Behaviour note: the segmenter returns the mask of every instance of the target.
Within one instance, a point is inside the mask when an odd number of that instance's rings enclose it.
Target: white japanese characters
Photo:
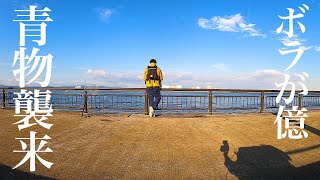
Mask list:
[[[14,10],[17,14],[18,19],[12,21],[19,22],[20,28],[20,47],[18,51],[16,50],[14,55],[14,59],[12,67],[16,69],[12,70],[14,75],[19,77],[19,87],[23,89],[18,93],[14,93],[16,98],[13,98],[15,102],[15,117],[21,117],[22,119],[12,124],[18,125],[19,131],[27,129],[33,126],[38,125],[46,129],[49,129],[54,125],[47,122],[49,121],[48,117],[52,116],[53,109],[50,103],[51,95],[51,90],[42,91],[35,89],[31,91],[23,88],[25,88],[32,83],[37,83],[42,87],[48,87],[51,77],[53,54],[40,55],[40,47],[45,45],[46,43],[47,22],[53,21],[47,12],[51,12],[51,10],[46,7],[41,10],[37,9],[37,6],[29,6],[29,9],[25,10]],[[40,161],[45,167],[50,168],[54,163],[45,160],[39,156],[38,152],[54,152],[48,147],[44,150],[42,150],[48,142],[46,140],[52,139],[47,135],[45,135],[41,138],[36,138],[37,132],[31,130],[29,138],[15,138],[21,142],[22,150],[15,150],[12,152],[22,153],[26,153],[25,157],[12,169],[15,169],[30,160],[30,171],[36,171],[36,159]],[[33,46],[30,55],[27,54],[27,46],[30,40],[36,47]],[[25,141],[29,141],[28,145]],[[42,78],[43,73],[45,77]]]
[[[284,83],[279,83],[275,82],[275,86],[282,89],[276,98],[276,103],[279,104],[279,109],[277,117],[274,123],[277,123],[277,139],[281,139],[287,136],[291,139],[299,139],[308,137],[308,133],[304,129],[304,125],[305,117],[309,117],[303,112],[307,111],[304,107],[292,106],[292,110],[285,110],[286,107],[286,106],[291,104],[294,99],[296,90],[296,83],[290,81],[290,74],[284,73]],[[302,4],[302,7],[298,7],[302,13],[294,14],[296,12],[291,8],[287,8],[289,15],[287,16],[279,16],[280,19],[289,21],[289,31],[282,30],[284,29],[284,21],[276,31],[278,34],[282,32],[286,34],[289,40],[282,43],[287,47],[294,47],[299,46],[295,49],[287,50],[283,50],[279,49],[279,54],[284,55],[292,53],[297,53],[291,64],[283,71],[287,71],[294,67],[300,59],[304,52],[303,48],[300,42],[296,40],[291,40],[292,37],[294,37],[294,20],[304,17],[304,15],[309,8],[306,4]],[[302,89],[302,92],[298,93],[298,95],[308,95],[308,90],[305,84],[299,81],[298,83]],[[304,82],[309,76],[307,72],[302,72],[302,74],[298,74],[298,77]],[[297,21],[297,25],[298,24],[302,33],[305,33],[306,29],[304,25],[301,22]],[[282,97],[285,91],[289,86],[290,90],[290,94],[288,98]],[[280,105],[281,100],[284,100],[285,105]],[[284,110],[289,114],[287,115],[283,115]],[[284,127],[283,124],[283,118],[284,120]],[[297,115],[293,115],[294,112]]]
[[[47,7],[42,10],[36,10],[37,6],[29,6],[29,10],[15,10],[15,12],[20,13],[16,16],[22,19],[16,20],[12,20],[15,21],[20,22],[20,46],[25,46],[26,44],[26,37],[40,37],[40,39],[36,40],[31,40],[38,44],[38,46],[42,46],[46,44],[46,30],[47,24],[43,22],[47,22],[54,21],[49,17],[50,16],[46,13],[52,11]]]
[[[52,111],[53,113],[52,107],[49,103],[51,95],[50,96],[51,92],[47,90],[46,92],[40,92],[40,90],[34,90],[34,93],[30,92],[32,91],[26,92],[28,91],[23,89],[21,93],[14,93],[18,95],[18,98],[14,98],[15,102],[15,110],[16,116],[20,117],[24,117],[23,119],[13,124],[19,124],[18,126],[19,130],[27,128],[37,124],[43,127],[43,128],[50,129],[52,125],[44,122],[42,121],[48,120],[47,116],[52,116]],[[30,118],[34,119],[36,123],[30,123]],[[22,110],[24,111],[23,115],[21,111]]]
[[[19,152],[26,153],[25,157],[22,159],[20,163],[16,165],[13,169],[14,169],[20,166],[29,160],[30,160],[30,171],[35,171],[36,169],[35,165],[36,157],[45,167],[50,168],[54,164],[52,163],[47,161],[40,157],[37,153],[42,152],[54,152],[49,148],[48,147],[44,150],[42,150],[43,148],[47,143],[48,142],[44,140],[47,140],[52,139],[47,135],[43,136],[45,137],[40,138],[36,138],[36,133],[38,132],[30,131],[30,138],[16,138],[18,141],[19,139],[22,147],[22,150],[14,150],[14,152]],[[38,147],[36,149],[36,140],[41,140]],[[28,145],[22,140],[29,140],[29,148],[27,151]]]
[[[15,51],[14,61],[13,66],[16,64],[19,59],[19,69],[17,69],[13,70],[13,74],[15,75],[19,74],[20,84],[18,85],[22,88],[31,83],[34,82],[34,81],[40,84],[42,86],[40,87],[45,87],[49,85],[50,80],[51,76],[52,62],[53,57],[50,53],[46,56],[37,56],[37,54],[40,49],[36,48],[33,48],[30,56],[26,55],[25,56],[25,52],[26,48],[21,48],[20,46],[20,51]],[[26,77],[34,71],[36,67],[38,67],[39,65],[39,68],[34,76],[26,83]],[[44,70],[45,69],[46,70],[45,79],[43,82],[37,81],[35,81],[38,78]],[[31,65],[32,61],[33,63],[31,67]]]

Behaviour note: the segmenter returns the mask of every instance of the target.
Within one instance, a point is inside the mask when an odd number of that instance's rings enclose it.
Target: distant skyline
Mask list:
[[[12,72],[13,68],[14,51],[19,49],[19,22],[13,22],[17,15],[14,10],[25,9],[32,5],[36,5],[40,9],[47,7],[52,10],[49,14],[53,21],[47,23],[47,44],[39,49],[42,54],[51,53],[53,57],[53,65],[50,86],[61,86],[93,84],[110,87],[144,87],[143,72],[150,59],[157,59],[158,65],[162,69],[164,77],[163,85],[182,85],[185,89],[194,86],[218,88],[257,89],[280,89],[275,86],[275,82],[283,84],[284,78],[283,73],[288,73],[296,83],[302,80],[296,75],[306,71],[310,76],[304,82],[309,90],[320,90],[320,21],[320,2],[315,0],[273,0],[267,1],[241,0],[236,1],[232,0],[139,0],[135,1],[127,0],[83,0],[79,1],[65,0],[61,1],[37,0],[6,0],[0,2],[0,84],[18,86],[19,82]],[[283,21],[284,29],[288,29],[288,21],[281,20],[278,16],[288,16],[288,8],[294,9],[296,14],[301,12],[302,3],[310,7],[298,21],[306,27],[305,33],[301,32],[298,23],[294,19],[294,37],[290,40],[298,40],[305,51],[297,64],[287,72],[283,71],[292,63],[296,53],[281,55],[279,49],[286,50],[294,48],[284,46],[283,42],[288,42],[287,35],[283,33],[277,34],[276,30]],[[32,43],[27,47],[34,47]],[[297,85],[296,89],[302,89]]]

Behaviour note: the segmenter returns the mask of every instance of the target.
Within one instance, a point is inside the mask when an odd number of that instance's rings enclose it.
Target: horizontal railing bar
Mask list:
[[[214,97],[259,97],[262,95],[259,93],[257,93],[253,95],[236,95],[232,93],[225,93],[229,95],[227,95],[213,94]]]
[[[231,110],[229,111],[234,110],[242,110],[253,109],[257,109],[260,107],[247,107],[243,108],[237,107],[223,108],[216,107],[212,109],[215,110]]]
[[[59,90],[63,91],[67,90],[71,91],[85,91],[83,90],[92,91],[142,91],[144,92],[146,88],[72,88],[52,87],[27,87],[23,88],[15,87],[2,87],[0,89],[9,90],[19,90],[23,89],[30,90],[36,89],[43,90]],[[268,90],[248,89],[196,89],[184,88],[180,89],[166,88],[162,88],[162,91],[173,92],[171,91],[184,92],[239,92],[239,93],[243,92],[262,93],[260,92],[269,93],[279,93],[280,90]],[[320,93],[320,91],[308,91],[308,93]],[[289,90],[287,90],[283,92],[292,92]],[[296,90],[296,92],[302,91],[303,90]]]
[[[54,93],[50,95],[57,96],[61,95],[66,96],[83,96],[83,94],[57,94]]]
[[[88,94],[88,96],[128,96],[132,97],[130,96],[135,97],[144,97],[144,95],[139,95],[125,94],[96,94],[92,95]]]
[[[206,108],[161,108],[161,110],[209,110]]]
[[[162,97],[192,97],[190,98],[199,97],[206,98],[209,96],[202,96],[198,95],[200,96],[192,95],[162,95]]]
[[[102,108],[100,109],[107,110],[141,110],[142,112],[143,108],[118,108],[110,107],[108,108]],[[97,109],[93,107],[92,107],[88,107],[88,109]]]
[[[172,89],[162,89],[162,103],[159,107],[166,112],[171,111],[207,111],[210,115],[212,111],[223,110],[227,110],[231,112],[234,110],[249,110],[260,109],[260,113],[265,109],[269,109],[278,108],[281,103],[276,103],[276,97],[278,96],[279,90],[260,90],[238,89]],[[120,111],[130,110],[139,112],[142,111],[147,112],[148,106],[147,97],[145,93],[145,88],[59,88],[49,87],[41,88],[35,87],[34,89],[52,90],[52,105],[59,109],[85,109],[84,112],[88,112],[87,108],[97,112]],[[309,105],[314,107],[320,104],[320,91],[309,91],[309,94],[305,96],[298,96],[295,94],[294,99],[290,105],[296,105],[309,107]],[[10,107],[15,104],[14,101],[15,93],[20,89],[25,89],[30,90],[33,88],[20,88],[2,87],[3,92],[0,94],[0,98],[4,99],[3,107],[7,106]],[[287,98],[288,98],[291,91],[287,91],[281,96]]]

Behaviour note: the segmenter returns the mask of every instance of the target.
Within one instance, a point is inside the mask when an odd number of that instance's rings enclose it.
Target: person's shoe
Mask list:
[[[155,113],[154,114],[154,110],[152,106],[149,106],[149,117],[154,117]]]

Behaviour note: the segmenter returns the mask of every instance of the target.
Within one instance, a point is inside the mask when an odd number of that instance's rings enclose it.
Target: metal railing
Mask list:
[[[284,104],[282,99],[280,103],[276,103],[276,98],[280,90],[256,90],[234,89],[162,89],[162,98],[159,106],[162,111],[184,113],[182,112],[200,113],[233,112],[236,110],[251,110],[261,112],[272,109],[275,109]],[[39,89],[42,91],[49,90],[52,92],[51,97],[51,103],[54,109],[69,110],[82,110],[85,112],[99,112],[103,113],[116,112],[125,112],[148,113],[148,97],[145,92],[145,88],[95,88],[93,89],[79,88],[24,88],[31,92],[35,89]],[[320,91],[309,91],[308,95],[303,97],[301,94],[296,95],[293,100],[289,105],[294,106],[313,108],[320,108]],[[2,103],[2,108],[10,107],[14,107],[15,103],[13,98],[17,98],[17,93],[21,92],[21,88],[1,88],[2,92],[0,95],[0,99]],[[290,92],[285,90],[283,97],[287,98]]]

